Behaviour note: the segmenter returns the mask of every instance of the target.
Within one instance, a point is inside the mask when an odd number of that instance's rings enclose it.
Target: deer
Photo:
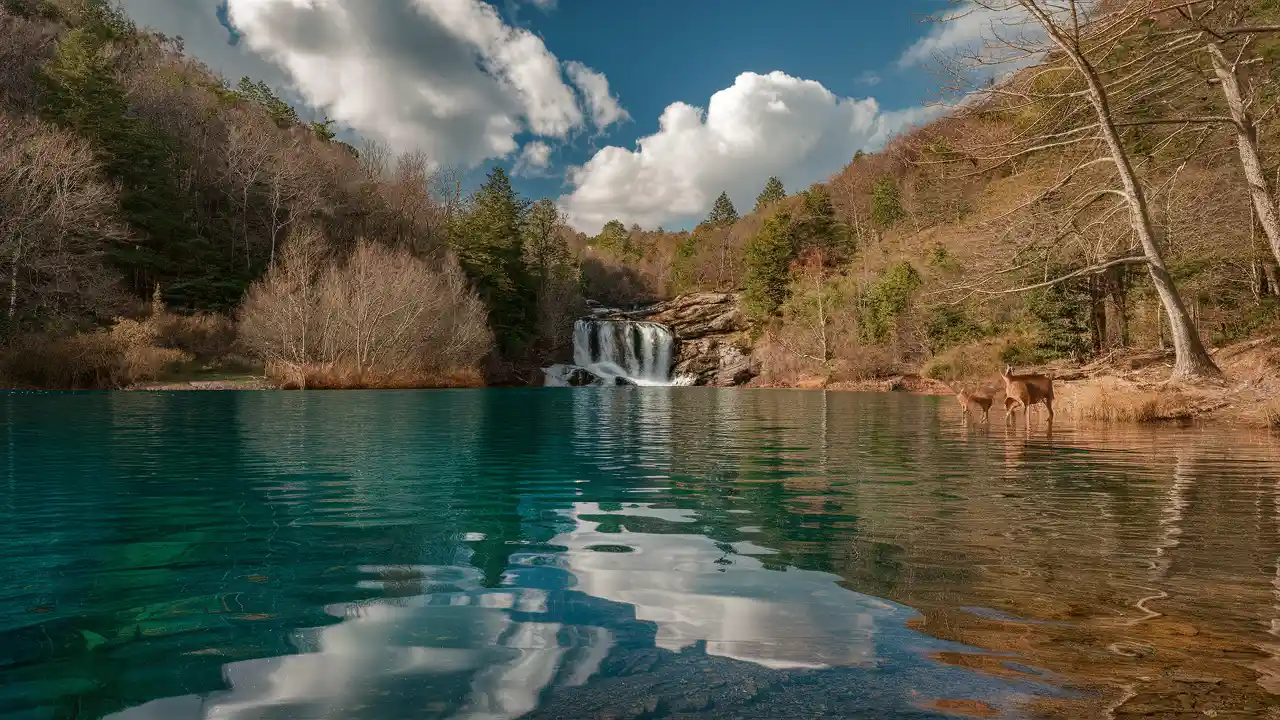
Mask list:
[[[1005,411],[1005,422],[1007,426],[1013,418],[1013,414],[1018,406],[1018,401],[1011,397],[1006,396],[1004,401]]]
[[[1052,424],[1054,417],[1052,403],[1054,398],[1052,377],[1041,374],[1014,374],[1014,367],[1008,364],[1001,374],[1005,387],[1006,397],[1006,416],[1010,419],[1019,407],[1023,408],[1026,430],[1030,431],[1030,406],[1043,403],[1048,411],[1048,423]]]
[[[949,383],[944,383],[954,393],[962,412],[962,422],[967,423],[970,417],[972,407],[976,406],[982,410],[982,422],[987,422],[993,399],[988,395],[980,393],[972,393],[966,390],[956,388]]]

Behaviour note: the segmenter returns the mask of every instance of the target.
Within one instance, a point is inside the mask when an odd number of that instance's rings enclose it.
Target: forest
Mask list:
[[[593,237],[570,230],[553,200],[521,198],[500,167],[464,197],[459,174],[420,154],[395,155],[374,141],[354,147],[338,140],[329,121],[308,122],[260,81],[223,79],[183,52],[182,42],[140,29],[107,0],[0,0],[0,285],[0,374],[8,387],[124,387],[178,371],[261,372],[279,387],[419,387],[538,383],[538,367],[566,358],[571,326],[588,299],[624,306],[702,290],[739,291],[753,327],[750,340],[764,385],[834,384],[915,371],[950,380],[986,375],[1005,364],[1083,363],[1139,349],[1167,352],[1175,380],[1217,377],[1212,348],[1274,332],[1280,319],[1280,217],[1275,198],[1280,3],[1269,0],[1114,0],[1096,3],[1091,18],[1062,17],[1037,0],[983,0],[996,9],[1027,9],[1025,27],[969,56],[938,60],[940,119],[910,131],[876,152],[860,152],[828,181],[797,190],[763,177],[758,199],[741,214],[726,194],[689,233],[644,229],[614,220]],[[1023,57],[1021,69],[996,75],[988,67]]]

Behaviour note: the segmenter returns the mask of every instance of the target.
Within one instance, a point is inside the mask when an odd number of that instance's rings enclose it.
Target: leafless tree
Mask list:
[[[70,311],[76,313],[110,310],[119,279],[103,266],[105,244],[126,237],[115,216],[116,192],[99,178],[98,168],[88,147],[76,138],[33,120],[15,118],[0,110],[0,255],[5,265],[6,303],[5,316],[11,329],[20,311],[49,314]]]
[[[953,77],[960,80],[948,89],[962,94],[960,114],[975,117],[997,114],[1016,117],[1015,129],[1000,143],[964,147],[961,153],[981,174],[1006,169],[1029,157],[1047,151],[1057,151],[1079,160],[1045,190],[1037,194],[1022,210],[1067,189],[1079,175],[1095,169],[1097,182],[1068,203],[1069,212],[1060,236],[1074,235],[1076,218],[1091,212],[1107,217],[1124,211],[1137,252],[1112,258],[1042,282],[1001,292],[1026,291],[1128,264],[1146,266],[1170,326],[1175,354],[1173,381],[1218,376],[1220,372],[1205,347],[1166,264],[1162,239],[1152,215],[1147,182],[1121,136],[1128,122],[1119,109],[1131,106],[1133,95],[1157,92],[1163,74],[1177,66],[1190,42],[1182,37],[1127,53],[1126,42],[1142,31],[1150,18],[1170,4],[1162,0],[1103,1],[1073,0],[967,0],[962,6],[970,13],[988,13],[996,20],[982,49],[953,58],[949,65]],[[1037,61],[1034,67],[993,80],[986,86],[972,82],[975,67],[991,74],[994,68]],[[1004,272],[1020,269],[1011,257]]]
[[[316,231],[295,232],[266,278],[251,289],[241,312],[241,339],[270,365],[283,365],[300,386],[317,370],[339,378],[348,386],[366,386],[389,382],[405,383],[437,373],[473,368],[492,345],[486,310],[453,258],[445,256],[435,270],[406,250],[361,241],[347,258],[336,258]]]

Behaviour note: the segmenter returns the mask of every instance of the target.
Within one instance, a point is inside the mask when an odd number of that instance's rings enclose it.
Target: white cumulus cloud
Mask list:
[[[518,176],[533,177],[545,176],[550,163],[552,148],[544,141],[536,140],[525,143],[511,173]]]
[[[791,192],[825,179],[846,164],[857,150],[881,145],[899,129],[937,114],[932,107],[884,113],[874,99],[839,98],[816,81],[797,78],[777,71],[764,75],[748,72],[740,74],[732,85],[713,94],[705,110],[680,102],[669,105],[660,117],[658,132],[638,140],[634,150],[613,146],[602,148],[582,166],[570,169],[568,180],[573,189],[559,201],[575,228],[596,233],[605,222],[615,218],[649,227],[701,219],[723,189],[741,211],[748,210],[768,177],[776,174]]]
[[[603,129],[617,122],[630,119],[629,115],[610,92],[607,78],[604,74],[596,71],[577,61],[568,61],[565,66],[569,78],[584,96],[590,109],[593,123],[597,129]]]
[[[564,138],[586,122],[574,90],[566,83],[561,62],[533,32],[506,24],[492,4],[472,0],[228,0],[229,19],[243,35],[242,43],[282,68],[293,88],[309,103],[362,134],[384,140],[398,150],[420,149],[438,163],[473,166],[489,158],[506,157],[517,149],[516,136],[526,131],[545,138]],[[539,7],[550,8],[554,3],[538,2]]]

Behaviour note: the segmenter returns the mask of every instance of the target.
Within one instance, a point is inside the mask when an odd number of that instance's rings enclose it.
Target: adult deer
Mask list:
[[[1054,398],[1052,377],[1041,374],[1014,374],[1014,369],[1010,364],[1000,373],[1005,385],[1006,397],[1006,418],[1012,417],[1019,406],[1023,409],[1026,429],[1030,431],[1030,406],[1043,403],[1048,411],[1048,423],[1052,424],[1054,417],[1052,403]]]

